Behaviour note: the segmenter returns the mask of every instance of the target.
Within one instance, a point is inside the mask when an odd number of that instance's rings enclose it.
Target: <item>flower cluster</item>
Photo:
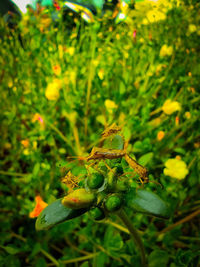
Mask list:
[[[164,174],[176,179],[180,179],[178,180],[184,179],[189,172],[187,166],[185,162],[179,159],[175,158],[176,159],[169,159],[165,162],[165,166],[166,168],[164,170]]]

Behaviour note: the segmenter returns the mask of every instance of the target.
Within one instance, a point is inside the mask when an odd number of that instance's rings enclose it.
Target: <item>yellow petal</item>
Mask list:
[[[176,101],[172,101],[169,99],[167,99],[164,103],[162,107],[163,112],[168,115],[170,115],[175,112],[181,109],[180,103]]]

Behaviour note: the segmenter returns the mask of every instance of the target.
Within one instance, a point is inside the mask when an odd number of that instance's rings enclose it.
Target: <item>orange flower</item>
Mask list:
[[[34,114],[34,115],[32,119],[32,122],[38,121],[42,126],[44,124],[44,120],[43,119],[39,113],[38,113]]]
[[[53,66],[53,71],[55,75],[59,76],[61,73],[61,69],[60,65],[57,65]]]
[[[23,139],[25,140],[21,140],[21,143],[26,149],[29,145],[29,140],[27,139]]]
[[[36,204],[35,207],[31,213],[30,211],[29,217],[32,218],[39,216],[39,215],[42,211],[48,204],[42,200],[44,199],[40,198],[42,197],[38,195],[38,196],[35,197]]]
[[[159,131],[157,135],[157,140],[160,141],[164,138],[165,134],[165,132],[163,131]]]

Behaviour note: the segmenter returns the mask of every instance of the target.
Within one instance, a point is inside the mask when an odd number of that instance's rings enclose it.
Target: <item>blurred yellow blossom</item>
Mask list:
[[[160,56],[163,57],[167,56],[171,56],[173,52],[173,47],[171,46],[167,46],[165,43],[161,48],[160,52]]]
[[[192,24],[189,24],[188,29],[189,34],[194,33],[196,30],[197,32],[197,28],[196,25]]]
[[[169,176],[173,178],[180,179],[178,180],[184,179],[189,172],[187,166],[185,162],[181,160],[174,158],[176,159],[168,159],[165,163],[164,174]]]
[[[48,100],[56,100],[58,99],[60,94],[59,91],[61,88],[61,82],[60,80],[56,78],[57,79],[55,79],[50,83],[48,85],[45,92],[45,95]]]
[[[36,150],[37,148],[37,141],[33,141],[33,149]]]
[[[185,112],[185,114],[184,114],[187,119],[190,119],[191,117],[191,113],[189,112]]]
[[[28,155],[30,154],[30,150],[27,148],[23,150],[23,154],[27,156]]]
[[[8,86],[9,88],[13,87],[13,82],[10,78],[8,81]]]
[[[181,109],[180,103],[176,101],[173,101],[169,99],[167,99],[164,103],[162,107],[163,112],[168,115],[170,115],[175,112]]]
[[[98,75],[101,81],[102,80],[104,79],[104,73],[105,75],[104,69],[100,69],[98,72]]]
[[[119,106],[117,105],[116,104],[114,101],[108,99],[104,101],[106,102],[104,103],[106,107],[106,109],[107,109],[109,113],[113,113],[113,110],[117,108]]]
[[[163,131],[159,131],[157,134],[157,140],[160,141],[164,138],[165,134],[165,132]]]
[[[65,48],[61,45],[59,43],[58,48],[59,58],[62,59],[63,58],[63,54],[65,50]]]
[[[148,11],[146,15],[146,17],[143,21],[143,25],[144,23],[145,25],[150,23],[154,23],[159,21],[161,20],[165,20],[166,18],[166,17],[165,13],[162,12],[156,9],[155,9]]]
[[[66,52],[71,56],[73,56],[75,52],[75,47],[70,47],[66,49]]]

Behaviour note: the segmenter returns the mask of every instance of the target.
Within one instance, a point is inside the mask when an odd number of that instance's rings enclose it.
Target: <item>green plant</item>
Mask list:
[[[87,167],[88,172],[86,182],[70,193],[62,199],[57,200],[45,208],[38,217],[36,223],[36,230],[44,230],[64,221],[70,220],[81,215],[90,210],[91,217],[95,220],[99,220],[103,219],[111,213],[116,213],[119,218],[121,219],[128,229],[134,241],[137,245],[141,253],[141,260],[142,266],[146,266],[147,262],[145,256],[145,251],[141,239],[124,210],[126,208],[133,210],[133,212],[139,212],[163,218],[169,218],[170,215],[168,205],[155,194],[143,189],[133,189],[130,184],[126,184],[126,190],[123,186],[121,191],[119,184],[120,179],[124,174],[124,183],[127,178],[120,165],[114,158],[114,163],[109,159],[109,165],[100,166],[96,165],[96,168]],[[119,138],[119,135],[112,135],[107,138],[106,142],[107,148],[109,145],[109,151],[115,151],[124,146],[123,142],[123,138]],[[88,171],[93,171],[92,174]]]

